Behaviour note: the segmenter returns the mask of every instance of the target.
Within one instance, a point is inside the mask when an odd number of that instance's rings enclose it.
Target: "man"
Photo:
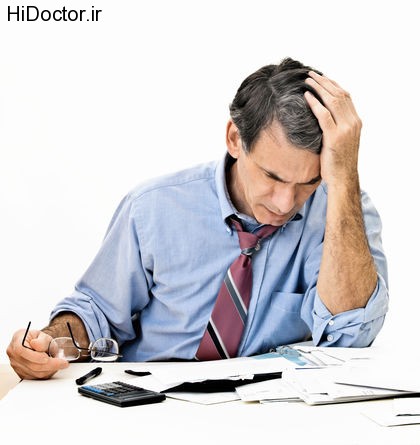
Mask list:
[[[69,336],[68,322],[79,346],[87,348],[89,343],[101,337],[113,337],[121,347],[122,361],[140,361],[181,359],[210,359],[261,353],[279,345],[312,338],[316,345],[369,347],[381,328],[388,308],[387,267],[381,243],[381,221],[368,196],[360,191],[357,166],[361,123],[349,95],[336,82],[288,57],[279,64],[263,67],[243,81],[230,107],[231,115],[226,131],[227,155],[223,162],[205,164],[142,184],[126,196],[116,211],[99,252],[71,295],[60,302],[52,312],[49,326],[40,331],[30,329],[22,347],[24,329],[16,332],[7,350],[12,367],[23,378],[47,378],[68,365],[64,359],[50,357],[46,352],[53,337]],[[243,320],[242,328],[224,338],[221,334],[230,323],[226,308],[215,323],[219,289],[227,285]],[[239,278],[231,265],[239,255],[243,270],[252,263],[252,280]],[[229,352],[226,345],[236,334],[239,343]],[[242,233],[255,241],[251,247],[243,245]],[[249,303],[236,298],[249,291]],[[270,234],[260,235],[264,228]]]

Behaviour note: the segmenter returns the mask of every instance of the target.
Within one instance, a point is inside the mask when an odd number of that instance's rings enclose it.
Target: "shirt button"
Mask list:
[[[328,323],[329,326],[333,326],[334,324],[334,320],[330,320]]]
[[[333,335],[329,334],[327,337],[327,341],[330,342],[332,342],[334,338]]]

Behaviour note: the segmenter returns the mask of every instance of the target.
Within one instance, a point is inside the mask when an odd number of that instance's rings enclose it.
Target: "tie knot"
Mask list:
[[[241,253],[245,255],[250,256],[256,251],[260,250],[262,240],[272,234],[278,227],[274,226],[266,225],[260,228],[255,234],[248,232],[244,231],[242,224],[236,219],[232,219],[232,221],[237,230],[241,252]]]

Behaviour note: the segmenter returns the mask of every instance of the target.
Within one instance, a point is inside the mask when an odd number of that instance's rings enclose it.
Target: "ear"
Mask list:
[[[226,131],[226,143],[228,151],[231,156],[236,159],[238,158],[242,149],[242,143],[238,129],[231,119],[228,120]]]

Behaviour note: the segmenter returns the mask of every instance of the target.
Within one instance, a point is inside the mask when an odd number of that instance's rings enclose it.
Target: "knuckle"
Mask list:
[[[336,96],[332,97],[334,98],[331,98],[329,103],[330,107],[334,108],[338,107],[338,106],[341,101],[340,97]]]
[[[349,124],[344,124],[346,125],[342,125],[341,129],[344,136],[346,137],[350,137],[354,135],[357,130],[357,126],[356,126]]]

